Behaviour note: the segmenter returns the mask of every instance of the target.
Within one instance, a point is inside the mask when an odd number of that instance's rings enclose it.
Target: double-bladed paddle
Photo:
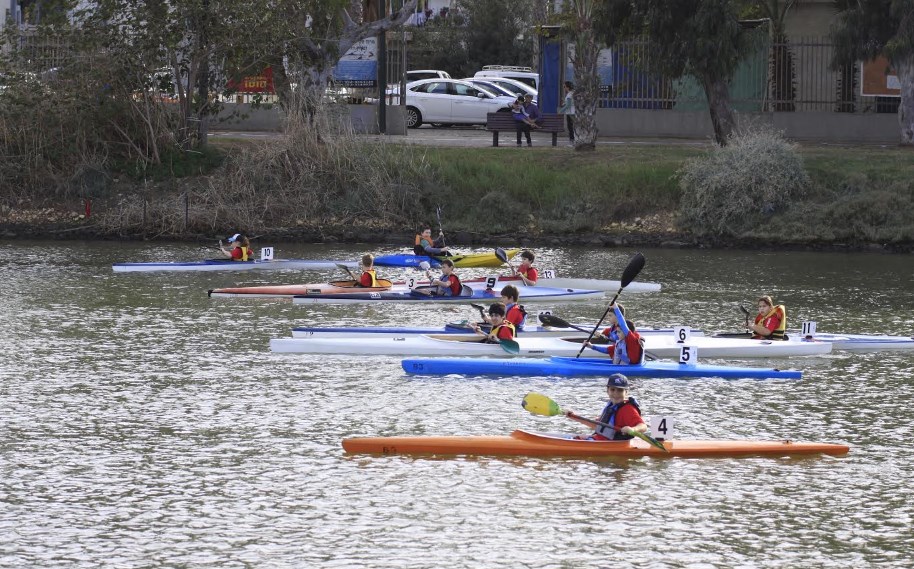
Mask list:
[[[622,292],[624,288],[630,284],[637,276],[643,268],[645,263],[645,257],[638,251],[630,260],[623,273],[620,287],[612,299],[605,312],[591,332],[585,343],[582,343],[581,349],[575,357],[579,358],[586,346],[586,343],[590,341],[612,308],[615,302]]]
[[[613,429],[617,431],[622,430],[607,423],[586,418],[576,414],[563,410],[557,402],[542,394],[534,392],[530,392],[522,399],[522,405],[527,411],[537,415],[548,416],[556,416],[560,415],[586,422],[591,424]],[[641,439],[664,452],[669,452],[660,441],[647,434],[638,431],[632,430],[631,434]]]
[[[546,326],[561,328],[569,328],[584,332],[589,332],[587,329],[571,324],[561,318],[551,314],[542,314],[538,316],[542,324]],[[655,360],[658,358],[654,355],[644,350],[645,357],[650,360]]]
[[[444,237],[443,228],[441,220],[441,213],[442,209],[440,205],[436,205],[436,215],[439,226],[439,234],[441,238],[441,245],[446,247],[446,243]]]

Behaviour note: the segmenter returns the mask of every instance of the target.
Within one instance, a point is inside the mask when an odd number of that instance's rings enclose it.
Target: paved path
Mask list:
[[[407,135],[362,135],[363,139],[389,143],[450,147],[492,147],[492,134],[481,127],[463,127],[435,128],[424,126],[417,129],[410,129]],[[597,145],[679,145],[706,146],[710,144],[710,140],[701,140],[658,138],[599,138]],[[270,138],[276,136],[280,133],[271,132],[215,131],[210,133],[210,137],[255,138]],[[551,147],[551,133],[532,133],[533,147]],[[516,148],[514,133],[501,133],[499,139],[500,147]],[[557,147],[571,149],[569,141],[560,136]]]

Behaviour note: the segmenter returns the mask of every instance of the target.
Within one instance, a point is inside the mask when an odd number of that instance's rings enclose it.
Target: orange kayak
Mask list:
[[[559,457],[691,457],[794,456],[820,454],[843,455],[850,451],[847,445],[820,443],[802,443],[785,440],[773,441],[745,440],[672,440],[663,442],[667,454],[639,439],[627,441],[593,441],[572,439],[571,435],[538,433],[516,430],[508,436],[459,436],[351,438],[343,440],[342,445],[346,452],[391,455],[469,455],[502,456]]]

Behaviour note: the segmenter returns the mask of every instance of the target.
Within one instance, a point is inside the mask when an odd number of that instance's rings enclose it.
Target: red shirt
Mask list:
[[[755,324],[762,323],[762,326],[772,332],[780,326],[782,315],[781,310],[775,310],[771,315],[766,318],[763,314],[758,314],[755,319]],[[755,333],[754,338],[758,339],[766,337]]]
[[[244,255],[242,246],[237,246],[232,249],[231,254],[231,258],[234,260],[243,260]],[[248,252],[248,257],[250,260],[250,252]]]
[[[523,324],[525,319],[525,314],[521,310],[519,306],[515,303],[508,308],[506,316],[506,320],[512,323],[516,328],[520,328]]]
[[[459,296],[462,291],[462,286],[457,275],[452,274],[447,277],[448,286],[450,289],[452,296]]]
[[[373,287],[373,281],[371,273],[367,272],[363,272],[360,278],[360,284],[364,287]]]
[[[617,410],[613,422],[614,427],[621,429],[624,427],[634,427],[644,422],[635,406],[631,404],[626,404]],[[610,440],[599,433],[594,433],[593,438],[597,440]]]
[[[522,275],[532,282],[532,283],[536,283],[538,279],[538,273],[537,269],[529,265],[525,270],[518,270],[518,274]]]
[[[514,331],[512,327],[506,322],[499,326],[495,332],[495,336],[500,340],[514,340]]]

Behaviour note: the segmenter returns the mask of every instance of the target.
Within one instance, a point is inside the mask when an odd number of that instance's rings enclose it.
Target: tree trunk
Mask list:
[[[573,97],[575,108],[574,124],[575,130],[575,151],[595,150],[598,131],[595,119],[595,115],[599,93],[599,81],[597,73],[597,58],[599,52],[592,23],[592,10],[593,4],[591,0],[575,0],[575,51],[572,62],[576,84]]]
[[[898,115],[901,134],[902,144],[907,145],[914,145],[914,55],[909,55],[908,57],[900,59],[892,64],[899,78],[901,86],[901,96],[898,109]]]
[[[729,88],[727,82],[719,78],[705,76],[702,81],[707,99],[716,141],[719,145],[724,146],[735,129],[736,125],[730,99]]]

